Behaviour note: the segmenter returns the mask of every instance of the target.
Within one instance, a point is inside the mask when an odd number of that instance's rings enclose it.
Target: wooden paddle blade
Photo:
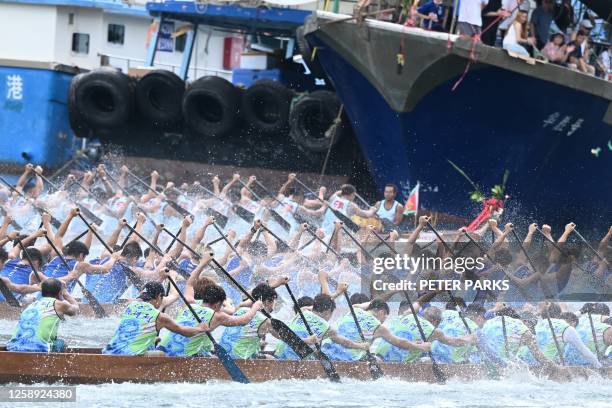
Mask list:
[[[98,217],[94,214],[88,209],[79,204],[77,204],[78,207],[81,212],[90,220],[99,227],[102,224],[103,220]]]
[[[215,354],[220,360],[233,381],[242,383],[246,384],[250,383],[250,382],[244,373],[240,369],[236,363],[222,346],[215,342],[214,345]]]
[[[274,221],[278,223],[285,231],[290,231],[291,228],[291,224],[287,221],[279,214],[274,210],[272,209],[271,208],[270,213]]]
[[[187,210],[180,206],[179,204],[172,200],[166,200],[168,204],[182,216],[184,217],[191,216],[193,215]]]
[[[222,228],[224,229],[227,224],[229,218],[219,212],[209,207],[206,211],[207,215],[212,216],[215,218],[215,222]]]
[[[125,265],[121,263],[119,264],[121,265],[123,270],[130,281],[139,291],[143,289],[144,285],[143,281],[141,279],[135,272]]]
[[[239,205],[233,205],[232,208],[236,214],[237,215],[241,218],[248,223],[253,223],[255,216],[254,214],[243,207]]]
[[[15,307],[19,307],[21,306],[19,302],[15,297],[14,295],[9,289],[5,282],[0,279],[0,292],[3,296],[6,302],[11,306]]]
[[[329,357],[319,350],[316,354],[328,378],[333,382],[340,382],[340,376],[336,371],[334,366],[330,360]]]
[[[96,318],[104,318],[108,316],[106,312],[101,305],[94,296],[81,282],[77,280],[77,282],[80,287],[82,294],[86,298],[92,309]]]
[[[380,367],[375,357],[369,352],[368,351],[366,355],[371,375],[373,380],[376,380],[384,376],[384,373]]]
[[[277,319],[272,318],[271,320],[272,328],[276,331],[279,336],[280,340],[281,340],[291,347],[294,352],[302,359],[308,356],[315,351],[298,336],[283,322]]]
[[[446,382],[446,376],[439,365],[437,363],[433,358],[430,351],[430,358],[432,362],[432,370],[436,379],[438,383],[443,384]]]

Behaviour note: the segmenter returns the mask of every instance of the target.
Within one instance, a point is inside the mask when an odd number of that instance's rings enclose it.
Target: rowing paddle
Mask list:
[[[126,275],[130,281],[139,291],[143,289],[144,284],[141,278],[130,268],[126,265],[122,263],[117,261],[122,268]],[[108,245],[101,237],[94,228],[90,225],[80,213],[76,215],[78,215],[89,230],[93,233],[96,238],[105,248],[108,251],[109,255],[113,253],[112,249]]]
[[[51,224],[56,228],[60,228],[61,224],[56,218],[52,216],[50,212],[40,207],[35,204],[33,199],[29,200],[25,195],[9,183],[2,177],[0,177],[0,181],[8,187],[12,191],[16,193],[25,200],[30,203],[35,210],[42,216],[42,214],[47,213],[51,216]]]
[[[291,347],[298,356],[302,359],[313,353],[312,349],[283,322],[272,317],[266,310],[262,309],[260,312],[270,320],[272,327],[277,333],[280,339]],[[215,258],[212,258],[212,262],[216,267],[219,270],[247,297],[254,302],[255,300],[249,292],[239,283],[235,279],[223,266],[219,264]],[[229,240],[225,240],[230,246]]]
[[[81,291],[91,306],[93,311],[96,318],[104,318],[108,316],[105,311],[95,297],[82,283],[77,277],[75,280],[76,284],[80,287]],[[59,258],[64,266],[65,266],[69,272],[71,269],[65,258],[64,258],[50,238],[45,234],[45,238],[48,243]]]
[[[240,369],[236,363],[222,346],[218,344],[212,335],[207,330],[205,333],[213,345],[216,356],[221,362],[233,381],[247,384],[250,382],[244,373]],[[202,321],[195,311],[186,299],[172,278],[167,275],[166,277],[168,280],[192,314],[198,323],[202,323]]]
[[[67,198],[78,207],[80,211],[84,213],[86,217],[93,221],[96,225],[100,226],[102,224],[103,220],[98,217],[88,209],[73,199],[68,195]],[[50,180],[40,173],[35,173],[39,176],[50,186],[56,191],[60,191],[60,187],[55,184]]]
[[[184,217],[189,216],[194,216],[190,212],[182,207],[176,202],[167,198],[163,199],[175,210]],[[152,192],[157,196],[161,195],[159,192],[150,187],[151,186],[141,179],[128,169],[127,170],[127,174],[133,178],[140,184]],[[181,193],[179,189],[174,189]]]
[[[329,207],[329,203],[320,198],[317,194],[296,177],[295,180],[297,182],[304,188],[313,195],[318,200],[325,205],[328,205],[329,210],[341,221],[350,229],[354,232],[360,231],[360,226],[353,222],[349,217],[335,209],[330,206]]]
[[[273,209],[268,206],[264,207],[269,211],[273,219],[286,231],[290,231],[292,225],[284,219],[277,211]],[[262,201],[261,197],[257,194],[256,194],[254,190],[250,188],[251,187],[239,179],[239,183],[245,188],[261,203]],[[261,185],[261,183],[258,184]]]
[[[372,379],[376,380],[384,376],[383,372],[375,358],[368,349],[366,352],[366,356],[368,363]],[[359,334],[362,340],[362,341],[366,342],[366,340],[359,322],[355,312],[353,306],[350,301],[350,298],[347,291],[344,291],[344,296],[346,300],[348,305]]]
[[[11,220],[10,224],[16,231],[20,231],[22,228],[15,220]],[[0,207],[0,215],[4,216],[2,217],[7,217],[8,215],[4,208],[2,207]]]
[[[7,304],[13,307],[20,307],[21,305],[12,292],[8,287],[5,282],[1,279],[0,280],[0,292],[3,296]]]
[[[328,378],[333,382],[340,382],[340,377],[336,371],[334,366],[329,357],[322,352],[319,343],[315,341],[315,346],[317,350],[316,355],[320,362]],[[299,306],[297,301],[288,284],[287,283],[284,285],[287,290],[294,304],[295,308],[299,314],[302,321],[306,329],[310,336],[314,334],[301,309]]]

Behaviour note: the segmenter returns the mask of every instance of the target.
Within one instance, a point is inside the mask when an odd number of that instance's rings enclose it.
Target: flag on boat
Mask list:
[[[409,215],[418,213],[419,197],[419,188],[421,184],[417,183],[410,193],[407,199],[406,203],[404,207],[404,215]]]

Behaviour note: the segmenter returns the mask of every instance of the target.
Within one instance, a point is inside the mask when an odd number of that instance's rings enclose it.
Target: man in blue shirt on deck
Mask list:
[[[417,8],[417,13],[422,20],[421,24],[425,29],[436,31],[444,31],[448,14],[447,8],[442,4],[442,0],[430,0],[430,1]]]

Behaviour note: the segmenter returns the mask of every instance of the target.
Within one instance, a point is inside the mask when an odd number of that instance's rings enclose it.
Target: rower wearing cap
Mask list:
[[[163,327],[172,332],[178,333],[186,337],[191,337],[209,330],[208,323],[202,323],[194,327],[181,325],[176,322],[168,315],[157,309],[162,305],[165,292],[163,285],[158,282],[147,282],[137,299],[129,303],[121,316],[121,321],[113,337],[108,344],[102,351],[103,354],[128,355],[143,355],[153,348],[159,332]]]
[[[49,352],[62,351],[64,347],[64,342],[57,339],[58,326],[65,316],[75,316],[80,310],[77,302],[68,292],[65,285],[59,279],[49,278],[42,282],[41,287],[42,298],[34,302],[22,312],[18,325],[12,337],[7,344],[7,351],[34,352]]]

